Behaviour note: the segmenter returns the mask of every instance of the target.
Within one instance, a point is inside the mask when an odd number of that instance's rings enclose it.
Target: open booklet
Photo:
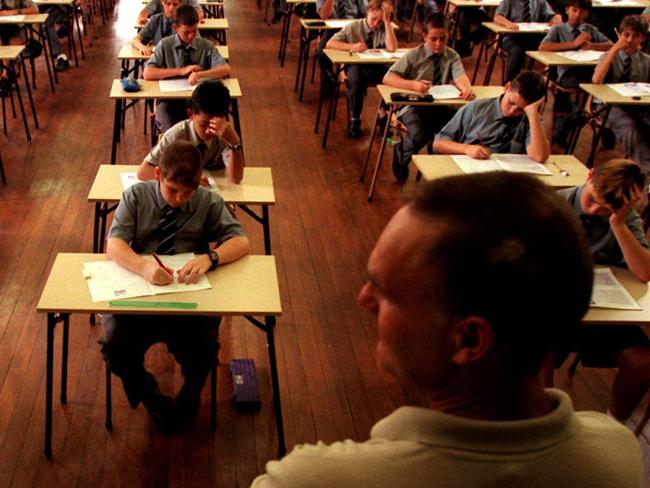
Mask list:
[[[598,61],[603,54],[603,51],[590,50],[586,49],[586,50],[569,51],[557,52],[556,54],[566,59],[579,62],[591,62]]]
[[[189,91],[193,91],[196,87],[196,85],[190,85],[190,84],[187,78],[178,78],[180,79],[175,79],[159,80],[159,87],[161,92],[172,92]]]
[[[393,52],[390,52],[384,49],[369,49],[365,51],[357,53],[358,57],[361,59],[388,59],[401,58],[409,49],[399,49]]]
[[[538,22],[523,22],[521,23],[517,23],[518,28],[520,32],[544,32],[550,30],[550,24],[546,23]]]
[[[490,158],[486,160],[475,159],[464,155],[456,155],[450,156],[465,174],[488,172],[493,171],[504,171],[535,174],[542,175],[552,175],[552,172],[542,164],[535,161],[525,155],[517,154],[492,154]]]
[[[134,185],[144,181],[137,178],[137,172],[121,172],[120,175],[121,183],[124,191],[130,187]],[[219,172],[212,172],[205,170],[203,170],[202,176],[208,180],[208,188],[216,188],[217,186],[215,176],[219,174]]]
[[[631,310],[642,310],[642,308],[616,278],[610,268],[598,268],[594,270],[594,283],[590,305],[590,307]]]
[[[629,97],[638,96],[650,96],[650,83],[638,82],[627,82],[629,83],[608,84],[608,86],[619,94],[623,96]]]
[[[643,8],[643,5],[636,1],[632,0],[595,0],[593,5],[604,6],[609,5],[619,7],[639,7]]]
[[[144,278],[121,267],[113,261],[93,261],[83,264],[83,271],[93,302],[107,301],[111,300],[191,291],[207,289],[211,288],[211,284],[205,275],[201,276],[199,282],[195,284],[178,283],[178,274],[174,273],[174,282],[168,285],[160,286],[148,283]],[[182,268],[187,262],[196,256],[192,253],[183,253],[181,254],[159,256],[164,264],[169,268],[176,271]],[[153,256],[144,256],[144,258],[153,261]]]
[[[0,23],[5,22],[5,23],[10,22],[17,22],[24,21],[25,17],[25,15],[9,15],[7,16],[1,16],[0,19]]]
[[[460,98],[460,92],[457,87],[451,84],[447,84],[443,85],[435,85],[430,87],[428,93],[433,96],[434,100],[436,99],[440,100],[445,99],[455,99]]]

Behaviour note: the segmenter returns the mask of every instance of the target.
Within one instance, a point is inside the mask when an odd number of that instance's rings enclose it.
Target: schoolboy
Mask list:
[[[528,22],[549,22],[553,25],[561,24],[562,20],[560,14],[556,14],[546,0],[502,0],[495,12],[494,22],[509,29],[518,31],[517,23]],[[504,82],[512,81],[518,74],[524,66],[527,50],[537,50],[539,40],[539,36],[535,34],[519,34],[515,35],[505,35],[502,46],[506,53]]]
[[[459,55],[447,45],[449,34],[447,19],[442,13],[430,15],[425,21],[423,27],[423,44],[409,51],[389,69],[383,80],[384,84],[401,89],[427,93],[432,84],[436,85],[452,83],[460,90],[462,99],[472,100],[475,96]],[[443,107],[406,106],[398,112],[398,118],[407,130],[401,142],[394,146],[393,155],[393,173],[398,181],[403,182],[408,179],[408,167],[412,156],[433,139],[434,135],[451,117],[452,113],[450,109]]]
[[[50,42],[52,59],[54,60],[54,69],[58,72],[62,72],[69,68],[70,64],[61,42],[60,38],[67,35],[69,27],[69,19],[67,9],[72,7],[57,5],[41,6],[39,10],[48,14],[46,25],[47,34]]]
[[[173,26],[176,10],[181,4],[180,0],[162,0],[163,12],[152,15],[144,26],[131,42],[132,47],[138,50],[142,55],[149,56],[153,53],[153,48],[158,42],[164,38],[174,34]]]
[[[592,78],[592,82],[596,84],[634,82],[650,82],[650,55],[641,51],[641,46],[646,37],[648,29],[648,23],[641,15],[631,15],[624,18],[621,22],[619,29],[619,39],[606,54],[602,56]],[[611,110],[608,120],[608,125],[623,145],[626,153],[648,173],[650,169],[650,110],[646,107],[627,107],[614,105]]]
[[[214,170],[225,168],[230,181],[237,184],[241,181],[245,165],[240,138],[232,126],[226,119],[230,102],[229,90],[219,81],[209,80],[200,84],[193,92],[188,110],[189,118],[178,123],[165,132],[161,140],[145,158],[138,169],[138,178],[142,180],[154,179],[156,168],[160,163],[163,154],[168,146],[178,141],[185,141],[190,143],[199,150],[202,168]]]
[[[186,77],[191,85],[196,85],[201,79],[210,78],[221,78],[228,77],[231,72],[230,68],[211,41],[197,36],[199,19],[195,9],[185,4],[177,8],[173,27],[175,34],[165,38],[158,43],[142,74],[145,80],[157,80],[180,77]],[[163,133],[172,126],[186,117],[186,103],[182,100],[158,100],[156,108],[156,120],[159,130]]]
[[[139,14],[138,17],[138,23],[141,25],[145,25],[150,16],[164,12],[164,0],[151,0]],[[191,6],[196,10],[200,20],[203,20],[204,16],[204,12],[201,6],[199,5],[198,0],[180,0],[180,5],[187,5]]]
[[[560,195],[566,199],[583,224],[594,261],[598,264],[627,267],[639,280],[646,282],[650,280],[650,246],[646,239],[641,220],[634,206],[648,190],[646,178],[641,169],[630,160],[614,159],[598,165],[589,176],[587,182],[581,186],[558,191]],[[595,367],[618,367],[618,372],[613,383],[609,412],[618,420],[627,420],[650,386],[650,341],[638,326],[581,326],[573,349],[579,351],[583,365]],[[560,355],[559,362],[563,361],[568,352]]]
[[[360,19],[349,24],[333,36],[327,43],[326,48],[356,52],[363,52],[369,49],[385,48],[390,52],[394,52],[398,48],[398,43],[391,25],[391,14],[393,10],[392,4],[384,0],[370,0],[365,19]],[[380,83],[387,69],[386,65],[348,65],[345,69],[346,74],[347,96],[351,107],[349,137],[356,138],[360,136],[363,101],[368,85]]]
[[[461,108],[448,123],[436,136],[433,147],[435,154],[463,154],[478,159],[488,159],[492,153],[509,153],[526,154],[535,161],[542,162],[549,158],[550,148],[540,118],[539,109],[543,102],[546,89],[544,79],[540,74],[530,71],[524,71],[505,87],[505,93],[499,97],[474,101]]]
[[[26,15],[33,14],[38,14],[38,8],[33,4],[31,0],[3,0],[0,6],[0,16]],[[0,25],[0,39],[3,45],[21,45],[25,44],[24,33],[22,26],[13,24],[11,25]]]
[[[153,253],[168,254],[192,252],[197,256],[176,272],[180,283],[194,283],[204,274],[222,264],[237,260],[249,252],[249,242],[240,225],[232,216],[219,195],[199,186],[201,164],[198,150],[190,143],[179,141],[166,147],[155,173],[155,180],[140,183],[126,190],[118,206],[108,237],[107,250],[109,258],[124,268],[157,285],[166,285],[174,281],[174,275],[153,261],[144,259],[141,255]],[[130,406],[135,409],[141,401],[158,426],[165,429],[176,429],[183,426],[195,416],[200,404],[200,394],[206,378],[215,362],[218,349],[218,319],[207,317],[140,315],[103,315],[104,332],[101,351],[112,373],[121,378]],[[144,354],[152,345],[164,342],[179,364],[185,381],[174,401],[161,393],[154,376],[144,368]],[[217,247],[211,250],[210,243],[216,243]]]

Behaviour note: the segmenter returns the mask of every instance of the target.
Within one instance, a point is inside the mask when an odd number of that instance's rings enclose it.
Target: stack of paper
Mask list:
[[[576,51],[571,51],[557,52],[558,55],[564,58],[574,61],[585,62],[589,62],[598,61],[603,54],[603,52],[594,50],[580,50]]]
[[[384,49],[369,49],[365,51],[357,53],[358,57],[361,59],[375,59],[388,60],[397,58],[401,58],[408,50],[404,49],[400,50],[396,50],[395,52],[390,52]]]
[[[550,30],[550,26],[548,23],[534,22],[524,22],[522,23],[517,23],[519,31],[524,32],[544,32]]]
[[[446,99],[455,99],[460,98],[460,92],[456,86],[449,84],[445,85],[439,85],[431,86],[428,92],[435,99],[441,100]]]
[[[335,29],[336,28],[340,29],[352,22],[352,20],[344,19],[335,19],[333,20],[328,20],[326,21],[326,25],[327,27]]]
[[[187,78],[177,79],[159,80],[159,87],[161,92],[170,92],[193,91],[197,85],[190,85],[190,84]]]
[[[24,21],[25,17],[25,15],[10,15],[8,16],[0,16],[0,22],[19,22]]]
[[[590,306],[597,308],[603,308],[633,310],[642,310],[642,308],[614,276],[610,268],[598,268],[594,270],[594,283]]]
[[[475,159],[468,156],[460,155],[451,156],[454,161],[461,169],[466,174],[487,172],[494,171],[504,171],[535,174],[542,175],[552,175],[552,172],[542,164],[530,159],[527,155],[513,154],[492,154],[490,158],[486,160]]]
[[[650,96],[650,83],[634,82],[630,82],[628,83],[610,84],[606,85],[608,86],[619,94],[623,96],[629,97],[640,96]]]
[[[170,293],[177,293],[211,288],[211,284],[205,275],[201,276],[199,282],[195,284],[179,283],[177,274],[175,272],[173,284],[159,286],[148,283],[144,278],[121,267],[113,261],[93,261],[83,264],[83,271],[93,302],[105,301]],[[159,256],[166,267],[176,271],[182,268],[187,262],[196,256],[192,253],[185,253],[168,256]],[[145,259],[153,260],[152,256],[145,256]]]

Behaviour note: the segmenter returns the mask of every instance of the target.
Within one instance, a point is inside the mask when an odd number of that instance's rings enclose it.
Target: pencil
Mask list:
[[[166,271],[172,275],[173,275],[173,271],[164,265],[159,256],[154,252],[152,252],[152,255],[153,257],[159,265],[161,267]]]

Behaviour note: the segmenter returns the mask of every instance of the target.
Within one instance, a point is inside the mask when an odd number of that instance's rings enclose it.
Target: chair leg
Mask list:
[[[217,367],[217,363],[216,361],[212,368],[211,373],[210,383],[211,393],[211,412],[210,429],[212,432],[216,431],[217,425],[217,375],[218,371]]]

